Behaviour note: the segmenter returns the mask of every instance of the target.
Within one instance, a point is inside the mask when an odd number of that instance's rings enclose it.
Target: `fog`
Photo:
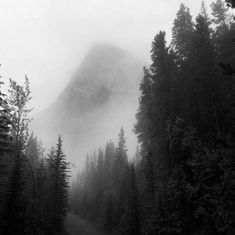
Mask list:
[[[24,74],[27,74],[30,80],[33,99],[30,104],[34,109],[33,115],[51,105],[57,98],[65,88],[79,67],[80,64],[93,45],[98,42],[106,42],[131,53],[134,56],[142,60],[144,65],[149,62],[149,53],[154,35],[160,30],[164,30],[170,35],[172,23],[179,8],[181,0],[121,0],[117,1],[111,0],[49,0],[37,0],[39,1],[25,0],[21,1],[13,0],[5,1],[1,0],[0,15],[0,51],[1,73],[5,80],[10,77],[19,82],[23,82]],[[133,117],[128,119],[122,124],[127,128],[128,138],[132,140],[130,144],[131,153],[132,155],[137,143],[132,131],[134,123],[134,113],[137,108],[138,102],[138,87],[136,87],[136,102],[134,102],[129,114],[120,115],[120,121],[113,121],[113,127],[109,126],[110,132],[106,133],[105,137],[114,130],[119,129],[123,121],[123,117]],[[201,1],[189,0],[183,1],[190,9],[194,17],[199,12]],[[204,1],[209,9],[210,0]],[[100,144],[102,145],[104,141],[103,139]],[[171,39],[167,36],[168,41]]]
[[[234,35],[235,29],[234,0],[45,0],[0,0],[0,235],[115,235],[200,234],[235,234],[235,186],[235,124],[235,59]]]
[[[18,81],[22,80],[25,73],[27,73],[30,79],[33,96],[32,106],[34,107],[35,112],[44,108],[53,101],[64,88],[73,73],[93,43],[99,41],[105,41],[110,42],[130,51],[147,61],[149,58],[149,53],[151,42],[155,34],[160,30],[165,30],[170,33],[172,23],[180,4],[181,0],[121,0],[117,1],[111,0],[43,0],[21,0],[23,1],[11,0],[6,1],[1,0],[0,15],[0,29],[1,33],[0,42],[0,59],[2,66],[1,73]],[[184,1],[190,8],[192,14],[196,15],[200,8],[200,1],[189,0]],[[211,0],[204,1],[209,5]]]

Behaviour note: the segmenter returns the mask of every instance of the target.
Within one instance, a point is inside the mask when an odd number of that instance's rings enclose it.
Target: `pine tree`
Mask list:
[[[53,227],[56,228],[57,231],[61,231],[63,228],[63,224],[64,218],[68,210],[69,183],[68,178],[69,180],[69,164],[66,160],[66,157],[63,152],[62,145],[62,139],[60,135],[56,146],[56,149],[51,149],[50,153],[48,156],[48,168],[50,187],[51,188],[50,197],[49,203],[51,204],[52,222]]]
[[[174,115],[172,107],[173,94],[172,85],[173,78],[172,69],[174,66],[174,62],[172,61],[172,57],[169,53],[169,49],[166,45],[165,36],[165,32],[160,31],[155,37],[152,44],[152,48],[151,55],[152,63],[150,67],[151,72],[151,76],[153,83],[152,87],[153,101],[153,127],[154,131],[153,136],[151,139],[152,144],[154,144],[154,147],[150,147],[150,154],[152,154],[154,167],[156,166],[163,172],[159,173],[163,176],[168,171],[167,167],[170,163],[170,157],[168,151],[167,142],[165,133],[166,123],[169,118]]]
[[[190,15],[189,8],[188,8],[182,3],[181,3],[179,11],[177,13],[177,17],[174,21],[172,31],[172,45],[177,56],[180,64],[185,61],[189,60],[191,53],[192,46],[191,43],[192,39],[193,27],[192,16]]]
[[[114,157],[113,170],[113,175],[114,179],[120,183],[122,174],[125,170],[127,165],[128,165],[128,161],[127,152],[126,141],[124,133],[124,129],[122,127],[119,134],[119,138],[118,145],[116,149]]]
[[[141,94],[138,112],[137,113],[136,115],[137,123],[135,126],[135,133],[137,134],[138,140],[141,144],[141,148],[144,153],[149,150],[149,145],[151,145],[151,138],[152,140],[154,134],[153,121],[153,103],[152,84],[152,80],[150,72],[148,69],[144,68],[144,76],[142,82],[141,80],[140,88]]]
[[[126,140],[123,127],[122,127],[119,134],[119,140],[118,145],[116,151],[116,159],[118,158],[123,162],[121,163],[126,164],[128,160],[127,153]]]
[[[175,101],[172,95],[176,92],[174,84],[174,79],[173,75],[176,68],[173,54],[166,45],[165,36],[165,32],[159,32],[154,39],[152,46],[151,56],[152,62],[149,73],[146,69],[144,80],[141,86],[142,96],[140,100],[140,108],[137,117],[136,133],[139,134],[139,139],[142,143],[144,170],[143,202],[144,212],[144,234],[155,234],[159,228],[156,222],[158,220],[156,210],[157,206],[155,202],[159,200],[160,194],[160,187],[166,180],[167,175],[170,170],[170,162],[171,162],[165,130],[167,120],[176,114],[175,111]],[[158,191],[157,195],[154,191]]]
[[[204,1],[201,2],[201,6],[200,13],[199,14],[209,23],[211,23],[210,18],[208,14],[206,5]]]
[[[24,173],[24,169],[25,157],[23,151],[25,149],[28,136],[28,124],[30,120],[28,117],[28,113],[32,110],[27,107],[29,99],[31,99],[30,94],[31,93],[27,76],[25,78],[25,84],[22,86],[18,85],[16,82],[10,79],[9,96],[7,100],[9,107],[9,116],[11,123],[10,130],[10,134],[13,141],[12,154],[14,161],[9,178],[9,181],[7,187],[8,192],[6,206],[5,210],[6,220],[6,234],[23,234],[25,227],[26,199],[23,194],[25,187]]]
[[[172,97],[176,97],[178,101],[175,106],[177,111],[176,115],[184,118],[187,122],[191,123],[191,102],[192,104],[191,97],[191,88],[190,90],[191,85],[190,81],[191,81],[189,74],[192,74],[192,63],[193,47],[192,43],[193,39],[193,24],[192,17],[188,8],[183,4],[181,4],[172,28],[172,40],[171,44],[174,51],[176,55],[176,62],[178,70],[174,72],[174,77],[176,77],[175,86],[175,91]]]

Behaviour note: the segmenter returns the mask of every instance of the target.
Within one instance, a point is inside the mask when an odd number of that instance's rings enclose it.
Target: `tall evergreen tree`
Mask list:
[[[62,231],[63,227],[63,222],[68,209],[69,184],[69,174],[68,176],[69,170],[69,164],[66,160],[66,157],[63,152],[62,145],[62,140],[61,136],[59,136],[56,148],[51,150],[49,155],[48,156],[48,166],[50,187],[51,189],[49,202],[52,215],[52,224],[54,228],[58,231]]]
[[[173,97],[172,82],[173,78],[172,69],[174,66],[174,62],[172,61],[172,57],[169,53],[169,49],[166,45],[165,36],[165,32],[160,31],[155,37],[152,44],[152,48],[151,55],[152,63],[150,67],[151,72],[151,76],[153,83],[152,87],[153,99],[153,124],[154,132],[153,136],[151,140],[154,145],[151,150],[153,154],[153,165],[157,167],[162,170],[161,176],[167,173],[167,169],[166,165],[170,164],[170,157],[168,153],[167,142],[165,132],[166,125],[166,121],[173,115],[172,104]]]
[[[219,89],[218,82],[217,70],[215,64],[215,54],[214,47],[211,40],[211,32],[209,27],[209,23],[206,18],[200,15],[196,18],[196,22],[194,34],[194,39],[193,43],[194,47],[193,66],[194,70],[192,78],[193,78],[191,90],[192,92],[192,116],[193,124],[201,135],[206,134],[207,135],[213,133],[220,132],[221,127],[220,122],[220,118],[218,114],[218,108],[216,100],[220,98],[219,96],[218,89]]]
[[[142,82],[141,80],[140,88],[141,94],[138,112],[137,113],[136,115],[137,123],[135,126],[135,132],[137,135],[138,139],[141,144],[142,151],[145,153],[147,151],[150,144],[151,140],[153,137],[154,130],[153,125],[153,104],[152,83],[152,79],[150,73],[150,71],[144,67],[144,76]]]
[[[121,172],[125,171],[126,167],[128,163],[127,151],[125,135],[124,134],[124,130],[122,127],[119,134],[119,139],[117,148],[116,149],[114,157],[113,170],[113,176],[115,179],[116,180],[120,182],[121,178],[120,179],[121,173]]]
[[[172,45],[176,54],[178,57],[179,63],[182,63],[183,61],[187,61],[190,58],[192,46],[191,43],[192,39],[193,27],[192,16],[190,15],[189,8],[187,7],[182,3],[181,3],[179,11],[177,12],[177,16],[175,20],[174,21],[172,31]]]
[[[8,196],[6,206],[7,204],[5,215],[6,213],[6,224],[5,228],[6,234],[23,234],[24,230],[25,230],[24,223],[26,208],[26,199],[24,198],[23,191],[25,187],[25,182],[23,173],[24,165],[24,161],[25,157],[23,151],[25,149],[26,143],[28,136],[28,124],[30,120],[28,117],[28,113],[32,110],[27,107],[28,102],[31,98],[30,93],[29,82],[27,76],[25,78],[25,84],[22,86],[19,85],[14,81],[10,79],[10,87],[9,92],[10,94],[7,100],[9,107],[10,112],[9,115],[11,123],[10,133],[14,144],[12,153],[14,157],[14,161],[13,165],[9,179],[8,188]]]
[[[191,106],[192,101],[191,100],[191,80],[189,74],[192,74],[192,61],[193,47],[192,43],[193,39],[193,29],[194,31],[192,17],[190,13],[189,8],[182,3],[174,21],[172,31],[172,40],[171,44],[174,51],[176,55],[176,59],[178,71],[174,72],[176,79],[175,86],[176,92],[174,92],[174,97],[178,98],[177,111],[176,115],[182,117],[190,123],[192,115]]]

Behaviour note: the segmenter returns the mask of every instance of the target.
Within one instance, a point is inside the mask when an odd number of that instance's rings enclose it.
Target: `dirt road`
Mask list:
[[[80,218],[74,214],[70,213],[67,216],[65,223],[67,229],[67,233],[70,235],[107,235],[107,234],[103,232],[95,225],[85,220]]]

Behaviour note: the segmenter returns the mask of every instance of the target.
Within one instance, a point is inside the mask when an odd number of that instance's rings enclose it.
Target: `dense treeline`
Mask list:
[[[208,14],[204,3],[194,23],[187,7],[182,3],[172,27],[172,40],[169,47],[166,43],[165,32],[161,31],[156,35],[152,44],[151,57],[152,62],[149,68],[144,68],[144,76],[140,86],[141,94],[135,129],[141,148],[140,153],[137,153],[134,162],[128,162],[127,152],[123,129],[120,133],[117,147],[110,141],[107,145],[105,151],[99,150],[98,155],[87,159],[87,163],[84,171],[78,175],[78,180],[73,184],[71,204],[75,212],[85,218],[98,222],[111,232],[115,231],[119,234],[133,235],[138,234],[152,235],[159,234],[235,234],[235,163],[234,159],[235,149],[235,128],[234,124],[235,114],[235,84],[233,72],[227,70],[234,67],[235,46],[233,41],[235,25],[225,3],[221,0],[218,0],[211,5],[212,15]]]
[[[29,114],[31,110],[28,107],[28,103],[31,98],[28,78],[26,76],[24,85],[19,85],[14,81],[10,79],[10,85],[7,95],[2,93],[2,89],[0,89],[0,182],[0,234],[15,235],[48,235],[64,233],[63,221],[68,208],[67,204],[69,183],[68,176],[69,165],[66,160],[62,148],[62,140],[59,136],[56,147],[52,148],[48,156],[44,156],[44,149],[33,133],[29,137],[28,129],[28,125],[30,121]]]
[[[87,219],[95,222],[99,221],[110,233],[113,231],[129,231],[128,234],[139,234],[139,209],[138,194],[136,176],[135,167],[140,161],[140,154],[137,148],[135,159],[129,164],[128,160],[126,142],[123,127],[119,134],[119,139],[117,147],[112,141],[107,143],[104,150],[100,149],[91,157],[87,156],[86,165],[84,170],[77,175],[77,180],[73,182],[72,187],[71,207],[75,213]]]

